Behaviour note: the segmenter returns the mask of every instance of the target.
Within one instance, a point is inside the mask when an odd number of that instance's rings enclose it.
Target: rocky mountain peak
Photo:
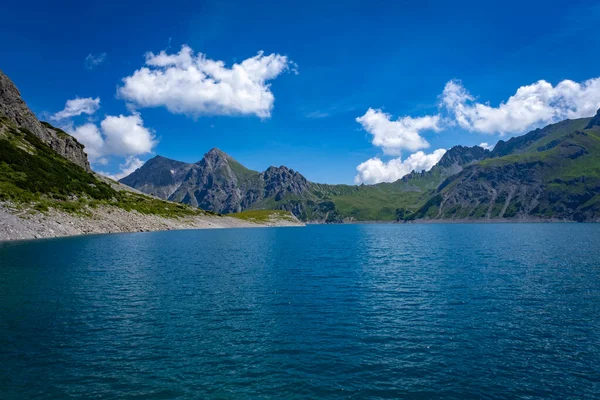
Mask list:
[[[189,166],[189,164],[171,159],[163,156],[158,155],[146,161],[142,168],[146,169],[154,167],[163,167],[171,169],[176,168],[183,168]]]
[[[293,175],[294,171],[282,165],[278,167],[273,166],[269,166],[265,172],[265,174],[285,174],[288,173]]]
[[[585,129],[590,129],[597,126],[600,126],[600,109],[599,109],[596,114],[591,120]]]
[[[87,157],[84,151],[84,146],[75,139],[60,129],[56,128],[49,124],[40,122],[21,97],[20,92],[10,78],[0,71],[0,117],[5,118],[18,128],[27,130],[51,147],[56,152],[67,159],[89,171],[91,170]],[[0,132],[3,129],[0,123]]]
[[[0,114],[7,118],[20,128],[25,128],[46,142],[49,140],[49,134],[26,104],[23,100],[19,91],[10,78],[0,71]]]
[[[448,168],[454,165],[465,166],[486,157],[489,153],[489,151],[479,146],[468,147],[458,145],[460,146],[455,146],[448,150],[442,157],[438,163],[440,167]]]
[[[226,153],[217,148],[213,148],[207,152],[204,156],[205,157],[214,159],[220,157],[225,157],[225,158],[229,157]]]
[[[275,196],[276,200],[278,200],[289,194],[300,195],[310,188],[310,184],[306,178],[299,173],[285,166],[276,167],[270,166],[267,170],[262,173],[261,176],[265,183],[264,193],[265,197]]]
[[[197,164],[212,168],[218,168],[228,164],[228,161],[233,160],[229,155],[217,148],[213,148],[206,153],[202,159]]]

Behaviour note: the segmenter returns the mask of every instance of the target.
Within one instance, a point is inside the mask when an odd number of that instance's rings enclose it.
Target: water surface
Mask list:
[[[33,241],[0,243],[0,398],[7,399],[127,398],[136,399],[215,398],[522,398],[600,398],[600,224],[464,224],[458,225],[353,225],[163,232],[92,236]]]

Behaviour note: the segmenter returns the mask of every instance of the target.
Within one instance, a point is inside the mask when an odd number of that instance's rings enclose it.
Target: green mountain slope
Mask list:
[[[220,213],[235,213],[245,210],[273,209],[290,211],[301,220],[310,221],[338,222],[359,220],[396,220],[399,213],[404,216],[416,211],[448,176],[461,171],[463,167],[485,157],[489,152],[479,147],[469,147],[456,146],[447,152],[438,165],[428,172],[413,173],[396,182],[373,185],[328,185],[309,182],[301,174],[284,166],[270,167],[264,172],[250,171],[230,156],[217,149],[212,149],[196,164],[187,164],[157,156],[120,182],[143,192]]]
[[[127,210],[136,210],[141,213],[171,217],[202,215],[203,211],[181,204],[172,203],[133,192],[105,178],[99,177],[90,170],[88,161],[82,144],[62,130],[47,123],[39,121],[21,98],[18,90],[9,78],[0,71],[0,202],[10,202],[12,206],[32,207],[40,211],[45,211],[51,208],[85,214],[92,207],[103,205],[116,207]]]
[[[86,208],[101,205],[109,205],[128,210],[136,210],[142,213],[172,217],[173,216],[201,215],[201,211],[184,205],[171,203],[126,191],[115,190],[112,186],[81,167],[61,156],[25,128],[17,128],[4,119],[0,123],[0,186],[0,201],[8,201],[18,204],[30,204],[40,211],[46,211],[49,207],[71,212],[85,212]]]
[[[529,218],[592,221],[600,218],[600,110],[596,117],[563,121],[498,144],[488,158],[470,166],[445,181],[422,208],[417,211],[414,218],[449,219],[524,219]]]

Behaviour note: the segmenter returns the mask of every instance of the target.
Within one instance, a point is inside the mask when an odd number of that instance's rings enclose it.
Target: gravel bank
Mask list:
[[[301,222],[294,222],[283,220],[279,221],[273,220],[263,225],[249,222],[230,217],[206,216],[179,218],[167,218],[154,215],[141,214],[135,211],[129,212],[119,208],[107,206],[90,209],[91,216],[83,216],[64,212],[52,209],[46,213],[41,213],[31,209],[17,209],[9,203],[0,203],[0,240],[14,240],[70,236],[87,234],[137,232],[188,229],[238,228],[247,227],[282,226],[304,226]]]

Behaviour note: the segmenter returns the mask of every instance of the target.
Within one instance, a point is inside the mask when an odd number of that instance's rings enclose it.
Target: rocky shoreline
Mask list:
[[[92,234],[138,232],[191,229],[246,228],[294,226],[305,226],[300,221],[280,220],[271,220],[263,224],[254,223],[231,217],[211,215],[171,218],[142,214],[136,211],[126,211],[117,207],[103,206],[88,209],[89,215],[69,213],[53,209],[43,213],[27,207],[16,207],[10,203],[0,203],[0,241],[59,237]]]

